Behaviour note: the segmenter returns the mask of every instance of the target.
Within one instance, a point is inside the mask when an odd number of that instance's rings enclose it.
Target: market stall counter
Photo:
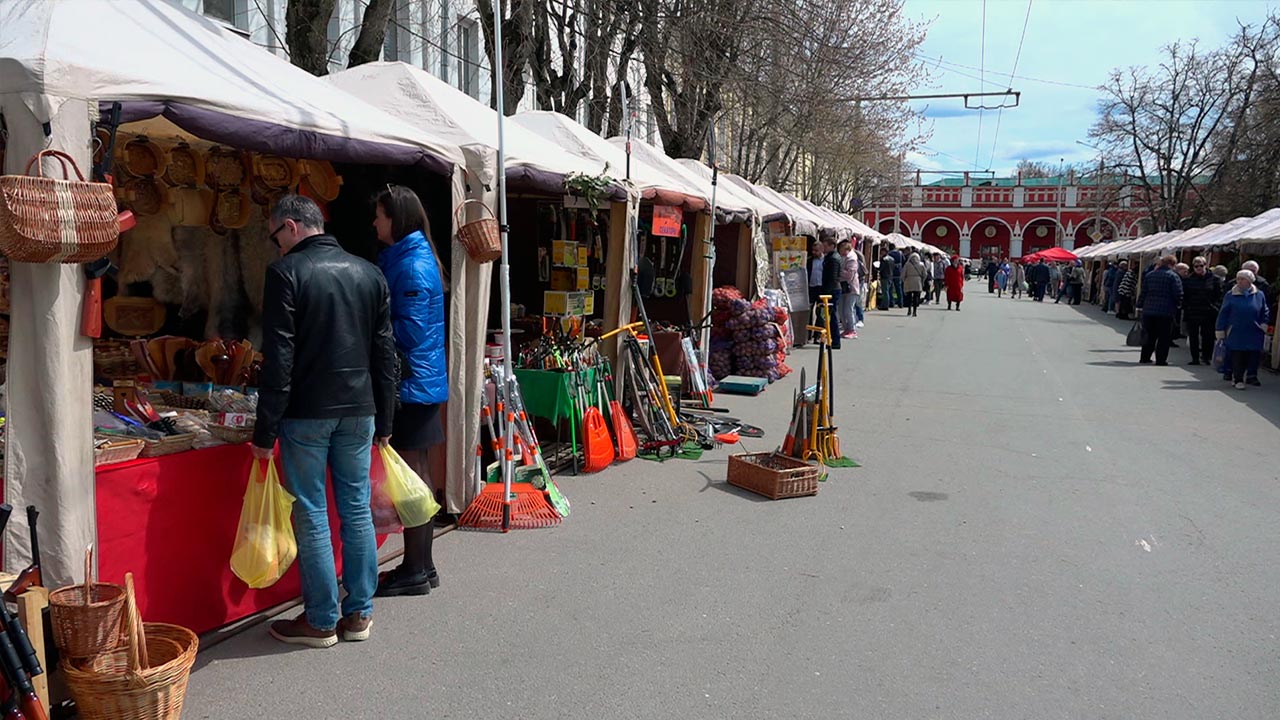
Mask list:
[[[280,581],[268,588],[253,591],[234,575],[229,564],[252,460],[248,444],[234,444],[103,466],[96,470],[99,574],[103,582],[123,583],[126,572],[133,572],[140,612],[150,621],[180,624],[200,634],[301,596],[301,586],[297,562]],[[335,502],[330,498],[330,525],[335,547],[340,548]],[[341,572],[341,557],[335,558]]]

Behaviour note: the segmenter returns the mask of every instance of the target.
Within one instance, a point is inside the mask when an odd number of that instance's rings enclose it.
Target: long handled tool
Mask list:
[[[27,506],[27,514],[31,548],[32,560],[31,564],[20,572],[15,580],[4,594],[3,599],[10,602],[17,602],[17,597],[32,587],[43,586],[38,531],[37,524],[39,513],[35,505]]]
[[[0,600],[0,620],[3,624],[3,630],[0,634],[0,674],[9,690],[9,698],[4,707],[4,719],[23,718],[27,720],[47,720],[47,713],[35,691],[31,678],[44,672],[25,630],[9,610],[6,602]],[[2,534],[12,512],[12,505],[0,503],[0,534]]]

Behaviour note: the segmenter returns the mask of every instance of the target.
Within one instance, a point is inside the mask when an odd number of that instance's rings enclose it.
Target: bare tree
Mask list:
[[[507,0],[501,4],[507,8],[507,14],[501,18],[503,35],[504,105],[503,112],[509,115],[514,114],[525,93],[527,82],[526,70],[532,58],[535,45],[535,12],[545,0]],[[489,67],[496,67],[494,37],[495,20],[493,0],[476,0],[475,4],[479,14]],[[490,107],[497,107],[496,84],[491,82]]]
[[[1231,130],[1233,119],[1239,115],[1239,103],[1248,96],[1246,79],[1253,71],[1246,56],[1229,48],[1205,51],[1195,43],[1166,46],[1163,60],[1154,68],[1132,68],[1114,71],[1104,89],[1099,118],[1089,134],[1103,144],[1111,166],[1124,171],[1138,189],[1155,230],[1164,231],[1200,224],[1208,196],[1197,189],[1205,180],[1219,175],[1224,158],[1215,145]]]
[[[289,0],[286,10],[286,41],[288,45],[290,59],[293,64],[315,75],[321,76],[329,73],[329,47],[327,35],[328,24],[336,6],[336,0]]]
[[[359,65],[378,61],[381,57],[388,27],[397,0],[368,0],[359,24],[360,30],[349,54],[348,67],[355,67]]]

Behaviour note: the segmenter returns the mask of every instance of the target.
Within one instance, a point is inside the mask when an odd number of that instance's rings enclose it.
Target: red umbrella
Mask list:
[[[1051,262],[1069,262],[1074,261],[1078,258],[1075,254],[1062,248],[1054,247],[1028,255],[1024,258],[1024,262],[1036,262],[1041,259]]]

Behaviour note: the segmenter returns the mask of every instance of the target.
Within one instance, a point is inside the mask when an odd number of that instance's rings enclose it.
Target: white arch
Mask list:
[[[1039,221],[1045,221],[1056,226],[1058,222],[1056,218],[1051,216],[1040,216],[1027,221],[1023,225],[1024,229]]]
[[[992,221],[1002,225],[1008,229],[1011,237],[1015,234],[1012,226],[1007,222],[1001,218],[993,216],[988,216],[975,221],[971,228],[970,233],[972,236],[979,226],[988,221]]]
[[[1104,216],[1100,218],[1090,217],[1080,222],[1076,229],[1078,234],[1079,229],[1092,225],[1097,220],[1101,220],[1101,222],[1111,227],[1112,231],[1112,238],[1115,239],[1120,237],[1120,229],[1116,223],[1108,218]]]
[[[960,225],[954,219],[944,216],[936,216],[921,224],[921,240],[926,243],[932,244],[936,241],[950,240],[952,238],[925,237],[925,228],[936,221],[943,221],[951,225],[955,232],[955,239],[957,243],[962,233]]]
[[[1151,229],[1151,222],[1150,218],[1140,218],[1131,223],[1128,229],[1128,233],[1129,237],[1134,238],[1138,237],[1143,234],[1143,229]]]

